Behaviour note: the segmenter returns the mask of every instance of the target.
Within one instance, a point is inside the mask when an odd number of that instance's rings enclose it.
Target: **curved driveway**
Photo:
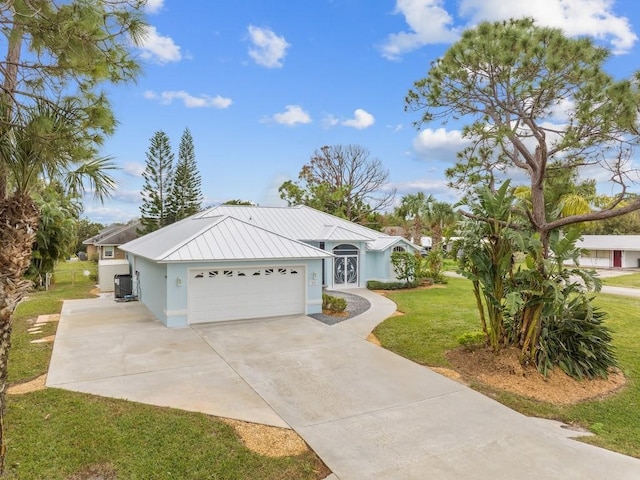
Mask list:
[[[105,299],[66,301],[56,339],[47,385],[220,415],[293,428],[307,441],[339,479],[534,479],[640,479],[640,461],[566,438],[571,432],[554,423],[528,418],[466,387],[363,340],[372,328],[396,309],[392,302],[367,290],[355,291],[372,301],[372,308],[362,315],[331,327],[304,316],[204,325],[172,330],[154,321],[144,307],[136,303],[120,305]]]

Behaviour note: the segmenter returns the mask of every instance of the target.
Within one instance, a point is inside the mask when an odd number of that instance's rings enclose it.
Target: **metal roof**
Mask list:
[[[294,239],[289,238],[228,215],[217,215],[205,216],[195,215],[139,238],[121,246],[121,250],[159,262],[183,262],[208,261],[292,259],[326,258],[333,256],[327,252]]]
[[[139,221],[132,224],[112,226],[104,229],[96,235],[85,240],[81,243],[88,245],[111,246],[111,245],[116,246],[126,243],[138,237],[138,228],[141,226]]]
[[[640,251],[640,235],[585,235],[575,244],[579,248],[590,250],[619,250]]]
[[[386,235],[382,233],[349,221],[314,209],[306,206],[284,207],[269,207],[230,205],[219,205],[196,215],[202,217],[221,215],[229,215],[286,237],[303,241],[361,241],[372,240]]]

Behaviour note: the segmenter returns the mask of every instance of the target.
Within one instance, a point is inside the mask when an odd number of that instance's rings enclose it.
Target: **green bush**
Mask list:
[[[401,289],[414,288],[420,284],[416,281],[406,282],[383,282],[372,280],[367,282],[367,288],[371,290],[397,290]]]
[[[481,348],[487,345],[487,338],[483,331],[466,332],[458,338],[458,343],[465,348],[469,350],[476,350]]]
[[[607,378],[610,368],[617,366],[611,343],[612,339],[609,330],[602,322],[607,318],[607,313],[598,308],[594,307],[586,295],[578,295],[566,304],[562,313],[555,318],[547,319],[543,326],[540,338],[540,347],[536,360],[538,370],[544,374],[554,365],[558,365],[565,373],[574,378],[593,378],[598,377]]]
[[[346,309],[347,305],[346,299],[329,295],[323,293],[322,298],[323,301],[322,306],[322,310],[327,310],[331,312],[338,313],[342,312]]]

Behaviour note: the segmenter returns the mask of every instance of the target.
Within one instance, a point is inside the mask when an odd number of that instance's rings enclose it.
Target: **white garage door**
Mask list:
[[[189,270],[189,324],[296,314],[305,313],[305,267],[277,266],[251,268],[241,267],[230,267],[211,269]]]

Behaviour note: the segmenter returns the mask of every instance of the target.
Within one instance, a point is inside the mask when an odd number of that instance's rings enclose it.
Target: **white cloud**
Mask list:
[[[381,47],[382,56],[391,60],[397,60],[404,54],[430,44],[455,42],[461,30],[484,21],[495,21],[528,16],[534,18],[539,25],[561,28],[568,36],[589,35],[610,44],[614,54],[627,53],[639,39],[634,32],[628,18],[616,14],[613,10],[614,2],[609,0],[461,0],[456,13],[460,21],[455,24],[451,13],[444,9],[444,0],[397,0],[395,12],[404,16],[410,30],[389,35]]]
[[[294,126],[300,124],[308,124],[312,122],[310,115],[302,109],[302,107],[298,105],[287,105],[284,112],[274,114],[271,118],[267,119],[267,121],[275,121],[276,123],[288,126]]]
[[[140,46],[137,47],[142,51],[141,58],[162,64],[180,61],[182,57],[179,46],[176,45],[171,37],[160,35],[154,26],[147,26],[145,34]]]
[[[360,130],[365,129],[371,126],[375,123],[375,119],[373,115],[362,109],[356,109],[354,112],[354,118],[346,120],[341,122],[341,125],[355,128]]]
[[[278,36],[271,29],[256,27],[249,24],[248,31],[253,47],[249,48],[249,56],[259,65],[269,68],[279,68],[283,66],[283,60],[286,55],[287,48],[291,46],[283,36]]]
[[[403,54],[422,47],[428,44],[453,42],[459,34],[452,27],[453,19],[443,6],[443,0],[397,0],[396,4],[395,13],[404,15],[405,19],[411,31],[390,34],[385,42],[381,47],[382,54],[386,59],[397,60]]]
[[[139,190],[129,190],[117,189],[113,194],[111,198],[115,201],[120,201],[128,204],[132,204],[136,206],[140,205],[142,201],[142,192]],[[144,172],[144,166],[143,169]]]
[[[119,222],[127,222],[139,215],[137,208],[121,208],[115,204],[109,206],[105,205],[97,206],[90,205],[85,202],[85,208],[82,215],[93,221],[107,225]]]
[[[322,121],[322,123],[323,127],[328,128],[334,127],[340,123],[339,119],[334,116],[335,115],[329,114],[324,114]]]
[[[144,97],[153,100],[158,100],[163,104],[167,105],[172,103],[175,100],[181,100],[186,108],[209,108],[226,109],[232,104],[232,100],[218,95],[214,97],[203,94],[195,96],[183,90],[178,91],[164,91],[160,93],[157,93],[153,91],[144,91]]]
[[[164,0],[146,0],[145,9],[146,13],[152,14],[159,13],[159,12],[164,6]]]
[[[415,152],[422,158],[430,160],[438,160],[447,161],[452,163],[456,161],[456,154],[471,143],[468,139],[463,138],[461,130],[452,130],[448,131],[442,127],[435,130],[431,129],[422,130],[413,140],[413,147]]]
[[[614,53],[624,53],[630,50],[638,38],[633,31],[629,20],[625,17],[616,15],[613,11],[614,2],[610,0],[511,0],[507,2],[503,0],[462,0],[459,9],[459,13],[473,24],[486,20],[503,20],[528,16],[535,18],[538,24],[562,29],[570,36],[589,35],[601,40],[611,43]]]
[[[142,175],[145,170],[145,165],[138,162],[129,162],[124,165],[123,170],[127,175],[135,177],[142,177]]]

